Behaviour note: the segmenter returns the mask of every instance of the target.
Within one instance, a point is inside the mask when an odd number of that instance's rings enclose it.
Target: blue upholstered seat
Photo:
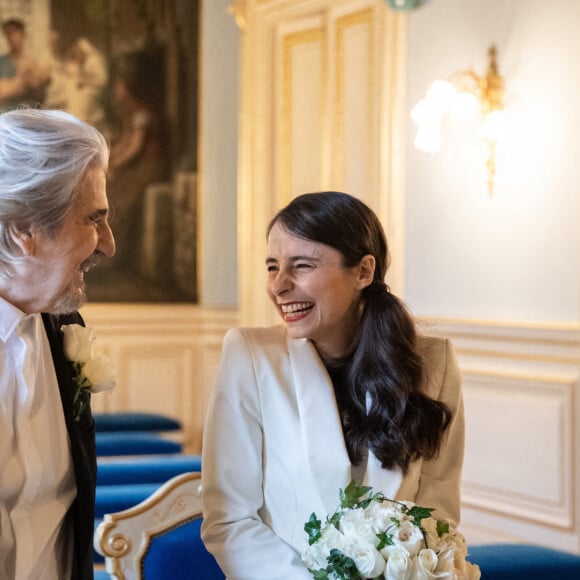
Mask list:
[[[105,571],[101,570],[96,570],[94,573],[94,580],[110,580],[111,576]]]
[[[96,432],[96,442],[97,456],[149,455],[179,453],[183,450],[181,443],[163,438],[153,433],[145,432]]]
[[[100,519],[107,513],[115,513],[133,507],[146,499],[161,486],[161,483],[141,483],[141,484],[97,486],[96,493],[95,518]]]
[[[97,432],[124,431],[172,431],[181,430],[181,423],[177,420],[160,414],[139,412],[117,412],[113,413],[93,413]]]
[[[166,578],[174,580],[216,580],[225,578],[213,556],[206,550],[201,540],[200,534],[201,518],[196,518],[153,537],[141,565],[145,580]]]
[[[106,514],[95,533],[95,549],[106,558],[107,569],[115,571],[119,577],[134,578],[141,577],[145,580],[170,580],[192,579],[223,580],[224,576],[211,555],[207,551],[201,539],[200,530],[202,513],[201,494],[201,473],[189,472],[178,475],[161,485],[157,491],[141,503],[123,511]],[[105,490],[115,486],[100,486]]]
[[[201,471],[201,455],[163,455],[156,457],[134,457],[118,459],[100,459],[98,463],[97,480],[97,485],[115,485],[141,483],[162,483],[181,473]]]
[[[580,580],[580,555],[575,555],[539,546],[523,544],[491,544],[489,545],[473,546],[469,547],[468,561],[479,565],[483,580]]]

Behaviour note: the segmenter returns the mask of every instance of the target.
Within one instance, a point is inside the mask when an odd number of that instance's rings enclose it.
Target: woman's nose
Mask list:
[[[281,295],[287,291],[291,288],[292,284],[290,277],[280,270],[275,277],[272,282],[270,287],[272,294],[277,296]]]

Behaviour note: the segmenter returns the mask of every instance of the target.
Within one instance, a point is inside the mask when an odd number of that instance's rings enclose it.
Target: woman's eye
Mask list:
[[[267,268],[267,272],[275,272],[279,269],[276,266],[272,265],[268,265]]]
[[[296,269],[308,269],[312,268],[312,265],[308,263],[297,263],[295,266]]]

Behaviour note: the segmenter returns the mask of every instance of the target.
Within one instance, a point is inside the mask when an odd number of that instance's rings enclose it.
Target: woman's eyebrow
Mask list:
[[[290,262],[295,262],[303,260],[318,262],[320,261],[320,259],[316,257],[308,255],[298,255],[296,256],[292,256],[288,258],[289,263]],[[268,257],[267,257],[265,261],[266,264],[273,263],[278,263],[278,260],[274,258]]]

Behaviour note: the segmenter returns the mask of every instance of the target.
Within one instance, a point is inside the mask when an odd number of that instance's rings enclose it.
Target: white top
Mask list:
[[[310,340],[289,338],[283,326],[267,328],[232,329],[225,335],[220,364],[208,406],[203,439],[203,509],[202,538],[229,580],[313,580],[299,556],[308,545],[304,526],[313,512],[322,520],[339,506],[339,489],[345,489],[352,477],[352,468],[346,447],[333,387],[327,371]],[[455,415],[438,458],[429,461],[420,459],[412,463],[405,478],[400,471],[383,469],[379,460],[370,450],[362,483],[382,492],[389,498],[413,501],[419,505],[436,508],[436,517],[456,522],[459,518],[459,489],[464,441],[460,375],[450,344],[442,339],[418,337],[418,348],[425,362],[424,380],[421,386],[426,394],[447,404]]]
[[[70,577],[72,569],[72,525],[63,526],[66,513],[77,495],[68,436],[57,381],[48,341],[40,314],[27,315],[0,297],[0,578],[24,579],[37,578],[48,580]]]

